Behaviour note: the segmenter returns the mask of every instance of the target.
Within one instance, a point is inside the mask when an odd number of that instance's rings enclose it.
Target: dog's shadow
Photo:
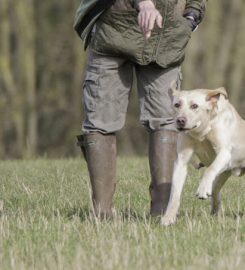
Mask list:
[[[236,220],[240,218],[243,218],[244,214],[244,211],[227,211],[229,212],[225,212],[224,215],[226,217]]]

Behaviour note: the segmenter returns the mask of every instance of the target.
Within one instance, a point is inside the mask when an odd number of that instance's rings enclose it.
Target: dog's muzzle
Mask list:
[[[195,129],[197,127],[199,126],[197,125],[193,126],[192,128],[188,128],[186,127],[187,119],[186,117],[178,117],[176,120],[176,126],[179,132],[180,131],[187,131]]]
[[[185,128],[187,120],[186,117],[178,117],[176,120],[177,129],[181,130]]]

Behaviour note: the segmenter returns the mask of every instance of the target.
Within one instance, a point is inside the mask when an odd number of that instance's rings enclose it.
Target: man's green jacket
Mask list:
[[[163,28],[154,27],[150,38],[146,40],[138,25],[137,18],[138,13],[137,8],[138,3],[144,0],[116,0],[114,4],[107,10],[94,17],[80,36],[84,40],[96,21],[96,26],[93,32],[90,44],[90,49],[97,53],[102,55],[119,56],[125,57],[141,65],[146,65],[154,61],[164,68],[175,66],[181,64],[184,59],[184,50],[190,38],[192,32],[189,21],[183,17],[183,13],[190,12],[197,14],[198,20],[198,24],[202,20],[205,10],[205,6],[206,0],[152,0],[156,7],[163,17]],[[83,0],[80,5],[77,11],[74,26],[75,30],[83,19],[87,12],[92,9],[98,0]]]

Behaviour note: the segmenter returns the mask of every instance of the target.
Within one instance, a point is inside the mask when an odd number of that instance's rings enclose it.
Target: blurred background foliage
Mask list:
[[[82,118],[81,96],[83,75],[86,62],[86,54],[83,50],[83,45],[73,30],[72,26],[75,11],[80,1],[76,0],[42,0],[0,0],[0,121],[1,125],[0,134],[0,158],[30,158],[38,156],[57,157],[68,157],[80,155],[80,151],[76,146],[75,136],[80,133],[80,129]],[[215,88],[221,86],[225,86],[229,93],[231,101],[243,117],[245,117],[245,93],[244,89],[245,79],[245,0],[212,0],[208,2],[207,11],[204,21],[193,35],[188,47],[185,61],[183,65],[183,88],[187,89],[198,88]],[[136,91],[132,89],[126,124],[123,130],[118,133],[119,154],[145,154],[147,150],[147,133],[140,125],[138,119],[138,103]]]

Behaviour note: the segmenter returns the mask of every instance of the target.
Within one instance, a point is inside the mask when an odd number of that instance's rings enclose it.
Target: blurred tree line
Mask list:
[[[42,0],[0,0],[0,121],[1,125],[0,134],[0,158],[27,158],[37,156],[60,157],[77,155],[81,152],[76,147],[75,136],[80,133],[82,117],[81,97],[83,73],[86,62],[86,54],[83,50],[83,45],[72,29],[74,14],[80,0]],[[245,117],[245,91],[243,91],[245,82],[245,15],[245,0],[214,0],[208,2],[207,12],[204,21],[193,35],[189,44],[183,69],[184,80],[183,88],[214,88],[225,85],[229,93],[231,101],[236,107],[243,117]],[[119,153],[133,153],[142,154],[147,151],[146,144],[147,134],[138,122],[138,104],[136,91],[132,90],[126,127],[118,133]]]

